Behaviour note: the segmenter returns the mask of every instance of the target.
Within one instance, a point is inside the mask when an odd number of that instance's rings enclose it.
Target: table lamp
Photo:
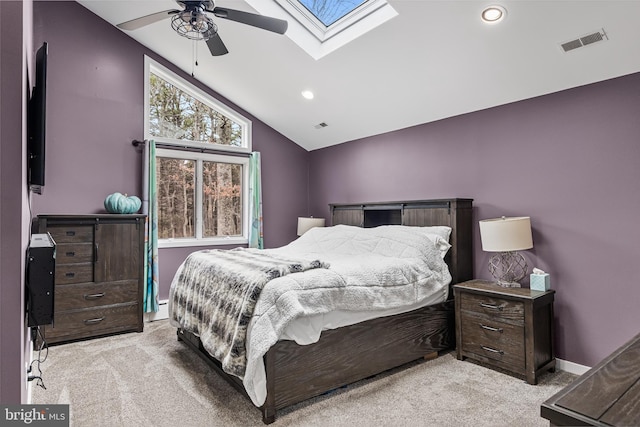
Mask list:
[[[501,287],[520,287],[519,281],[525,277],[528,268],[525,258],[517,251],[531,249],[533,246],[530,217],[504,217],[479,221],[482,249],[488,252],[498,252],[489,259],[489,271]]]
[[[297,233],[298,237],[302,235],[310,229],[314,227],[324,227],[325,223],[325,218],[303,217],[298,217]]]

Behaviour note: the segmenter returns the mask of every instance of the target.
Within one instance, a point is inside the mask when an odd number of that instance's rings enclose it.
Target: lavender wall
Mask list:
[[[310,213],[319,216],[328,212],[327,203],[356,202],[454,197],[475,198],[474,221],[505,215],[526,215],[532,218],[534,249],[525,253],[531,266],[538,266],[551,274],[552,288],[556,290],[556,341],[558,357],[591,367],[637,333],[640,322],[640,288],[634,279],[640,253],[640,229],[637,218],[640,211],[640,96],[640,73],[621,78],[377,136],[311,152],[310,171]],[[475,271],[478,278],[491,278],[486,267],[489,254],[482,252],[477,222],[474,231]]]
[[[30,356],[25,350],[29,343],[25,333],[24,288],[24,262],[28,239],[28,202],[26,182],[26,96],[27,80],[26,57],[31,56],[31,36],[32,27],[31,1],[0,2],[0,37],[1,42],[0,61],[0,195],[0,207],[0,402],[6,404],[18,404],[26,401],[26,371],[24,367]]]
[[[268,247],[280,246],[295,238],[295,218],[300,215],[327,215],[327,203],[448,197],[470,197],[475,199],[475,220],[502,215],[531,215],[533,224],[535,248],[525,254],[531,263],[552,273],[552,286],[556,291],[558,357],[591,366],[636,333],[640,315],[635,307],[640,291],[630,278],[638,255],[639,230],[632,218],[640,205],[637,164],[640,156],[638,112],[640,100],[633,90],[640,82],[640,75],[627,77],[307,153],[242,109],[217,96],[253,121],[255,149],[263,153],[265,240]],[[50,42],[48,162],[45,195],[34,197],[34,213],[85,213],[101,211],[104,197],[114,191],[140,193],[140,159],[129,142],[143,137],[143,53],[172,68],[176,68],[74,2],[35,2],[35,43]],[[165,298],[174,269],[191,249],[161,250],[161,298]],[[489,277],[485,267],[488,256],[481,251],[477,226],[475,230],[476,276]],[[310,209],[307,209],[307,165],[310,169]],[[182,76],[201,86],[181,71]]]
[[[296,237],[296,217],[307,214],[308,153],[245,111],[212,91],[75,2],[35,2],[34,12],[35,28],[34,40],[38,44],[46,40],[49,44],[47,165],[44,195],[34,197],[34,213],[103,213],[103,199],[115,191],[131,194],[141,194],[141,157],[131,145],[132,139],[143,139],[143,116],[144,54],[148,55],[214,96],[251,120],[253,124],[253,149],[262,152],[265,246],[272,247],[284,245]],[[177,267],[188,253],[199,248],[160,250],[160,299],[167,298],[170,282]]]

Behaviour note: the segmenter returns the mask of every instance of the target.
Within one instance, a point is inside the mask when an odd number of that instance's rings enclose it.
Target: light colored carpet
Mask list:
[[[41,365],[46,391],[34,385],[32,399],[33,404],[70,404],[71,426],[262,426],[261,413],[257,408],[215,373],[195,354],[176,339],[175,329],[165,320],[146,324],[144,333],[134,333],[51,347],[47,360]],[[273,426],[493,426],[548,426],[548,421],[539,416],[540,404],[575,379],[574,375],[560,371],[543,375],[538,385],[532,386],[521,380],[466,361],[457,361],[453,352],[433,360],[413,363],[406,367],[349,386],[280,411]]]

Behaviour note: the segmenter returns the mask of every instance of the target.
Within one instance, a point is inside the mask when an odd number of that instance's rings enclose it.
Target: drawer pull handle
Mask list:
[[[495,349],[488,347],[484,346],[481,346],[482,349],[486,351],[492,352],[493,353],[497,353],[501,355],[505,354],[504,353],[504,351]]]
[[[73,272],[68,272],[64,275],[67,277],[71,278],[75,277],[75,273]]]
[[[492,305],[493,304],[480,303],[480,305],[481,307],[490,309],[502,311],[503,309],[503,307],[502,306]]]
[[[69,236],[75,236],[76,232],[75,234],[75,231],[66,231],[66,235]]]
[[[99,323],[104,320],[104,317],[99,317],[101,318],[96,318],[84,320],[85,325],[88,325],[95,324]]]
[[[97,299],[101,298],[105,296],[105,294],[103,291],[102,293],[90,294],[86,294],[83,296],[85,300],[90,300]]]
[[[503,328],[499,328],[491,327],[486,325],[480,324],[480,326],[482,329],[489,330],[489,331],[503,333]]]
[[[75,256],[75,252],[73,251],[69,251],[65,253],[65,255],[71,257]]]

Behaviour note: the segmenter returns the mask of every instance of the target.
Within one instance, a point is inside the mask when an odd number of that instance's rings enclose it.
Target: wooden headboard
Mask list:
[[[455,199],[424,200],[414,201],[339,204],[330,204],[332,225],[343,224],[364,227],[373,227],[381,225],[432,226],[449,226],[452,230],[450,240],[451,248],[445,258],[450,270],[452,277],[451,285],[473,279],[472,224],[472,205],[473,199]]]

